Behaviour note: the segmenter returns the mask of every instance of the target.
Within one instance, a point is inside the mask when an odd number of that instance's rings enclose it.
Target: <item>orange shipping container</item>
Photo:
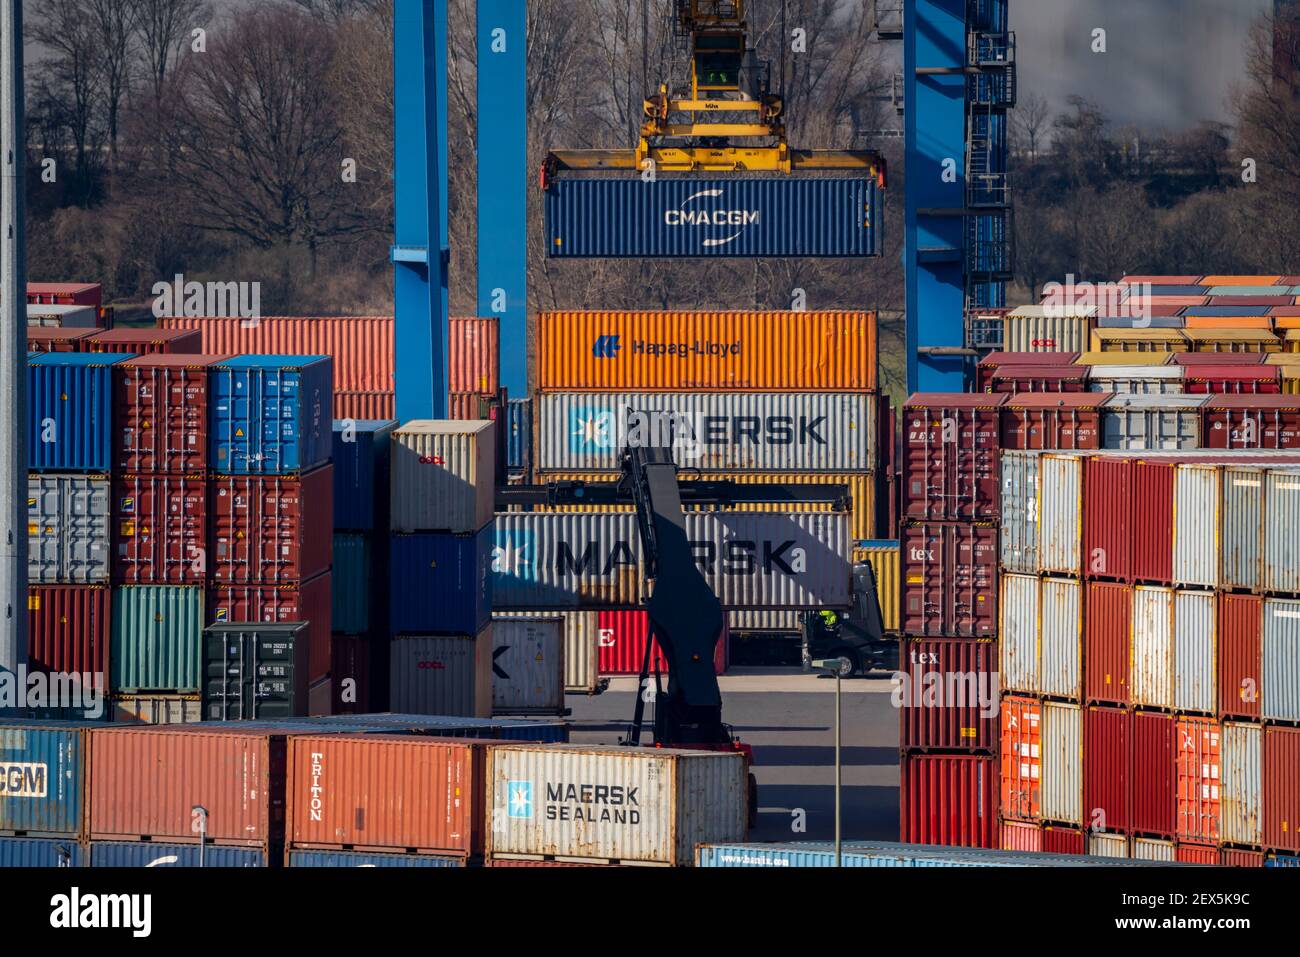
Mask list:
[[[449,323],[449,393],[471,393],[494,397],[499,389],[499,321],[495,318],[452,318]]]
[[[352,419],[357,421],[374,420],[387,420],[395,418],[395,394],[391,391],[386,392],[335,392],[333,398],[333,416],[335,420]]]
[[[877,385],[877,333],[875,312],[668,312],[570,311],[539,314],[536,385],[543,390],[597,391],[770,390],[829,391],[873,391]]]
[[[1220,831],[1221,805],[1221,764],[1222,730],[1218,723],[1208,718],[1187,717],[1177,720],[1176,784],[1177,804],[1177,835],[1180,841],[1218,843]]]
[[[1207,287],[1228,286],[1260,286],[1273,285],[1283,277],[1276,275],[1265,276],[1261,275],[1240,276],[1230,275],[1207,275],[1201,279],[1200,284]]]
[[[1007,697],[1002,700],[1001,721],[1001,808],[1003,817],[1010,819],[1035,820],[1040,818],[1040,774],[1041,706],[1035,699]]]
[[[1209,330],[1220,329],[1272,331],[1274,324],[1273,318],[1266,316],[1245,316],[1235,317],[1213,316],[1186,316],[1184,320],[1186,329]]]
[[[333,734],[321,736],[295,736],[289,740],[287,783],[287,840],[292,848],[341,848],[382,851],[411,851],[469,857],[482,855],[487,816],[484,777],[486,750],[492,741],[396,735]]]

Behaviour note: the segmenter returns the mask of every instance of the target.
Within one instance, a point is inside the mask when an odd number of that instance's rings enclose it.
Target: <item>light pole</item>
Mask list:
[[[206,808],[200,805],[194,805],[191,810],[192,814],[199,824],[200,843],[198,868],[203,868],[205,859],[206,829],[208,817],[208,812]]]
[[[834,745],[835,767],[835,867],[842,867],[842,802],[841,798],[842,776],[841,746],[842,742],[841,680],[843,675],[852,669],[852,663],[843,657],[826,659],[818,659],[811,662],[811,667],[815,670],[833,674],[835,681],[835,741]]]

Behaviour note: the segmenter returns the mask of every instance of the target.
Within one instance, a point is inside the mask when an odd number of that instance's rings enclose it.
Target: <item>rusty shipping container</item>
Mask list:
[[[1087,707],[1083,714],[1083,810],[1086,824],[1092,829],[1125,832],[1130,826],[1130,800],[1133,764],[1132,715],[1124,708],[1104,707]]]
[[[1176,800],[1175,765],[1177,746],[1175,719],[1171,714],[1140,711],[1133,714],[1133,754],[1131,828],[1134,833],[1171,837],[1176,827]]]
[[[900,763],[900,840],[906,843],[986,848],[996,847],[998,839],[997,800],[997,759],[991,756],[977,755],[909,754],[902,756]]]
[[[203,584],[208,576],[207,547],[207,485],[203,474],[182,475],[138,474],[118,474],[114,482],[114,578],[121,584]]]
[[[1210,396],[1202,408],[1202,433],[1205,447],[1211,449],[1300,449],[1300,399],[1291,396],[1247,395]]]
[[[418,735],[333,734],[320,736],[300,735],[288,739],[286,794],[286,840],[290,848],[366,850],[481,857],[489,818],[485,793],[485,762],[491,741],[480,739],[443,739]]]
[[[50,585],[28,587],[28,672],[92,674],[99,676],[100,690],[107,691],[108,656],[111,590],[104,585]]]
[[[88,722],[6,720],[0,723],[0,767],[3,786],[0,790],[0,833],[17,836],[50,836],[76,842],[84,837],[85,811],[89,753]]]
[[[902,704],[900,711],[900,744],[903,749],[928,751],[958,750],[993,751],[998,743],[999,685],[995,643],[989,640],[947,639],[913,639],[900,642],[900,664]]]
[[[95,333],[82,341],[80,351],[92,353],[130,353],[136,355],[173,354],[198,354],[201,350],[202,337],[197,331],[146,327],[120,327]]]
[[[874,391],[877,387],[877,328],[875,312],[655,312],[573,311],[540,313],[537,320],[536,387],[541,391],[621,391],[745,390],[760,391]]]
[[[999,459],[1001,410],[1008,397],[1001,395],[918,393],[909,399],[903,410],[904,450],[904,518],[912,520],[941,521],[978,521],[998,517]]]
[[[1265,503],[1267,520],[1264,524],[1263,545],[1262,588],[1265,592],[1293,595],[1300,594],[1300,469],[1271,469],[1265,477]]]
[[[925,523],[906,526],[903,530],[904,589],[903,632],[920,637],[995,637],[998,621],[998,547],[996,526],[985,524]]]
[[[1220,812],[1222,840],[1226,843],[1259,846],[1262,842],[1262,756],[1263,728],[1257,724],[1226,722],[1223,726],[1221,756],[1221,779]]]
[[[391,420],[395,415],[395,393],[391,391],[352,391],[350,392],[335,392],[333,399],[333,417],[335,421],[351,420],[358,421]]]
[[[1036,821],[1042,818],[1041,795],[1042,769],[1042,705],[1038,700],[1028,697],[1004,696],[1001,702],[1000,727],[1000,801],[1001,813],[1005,818]]]
[[[1100,447],[1102,436],[1102,408],[1107,405],[1109,397],[1098,393],[1076,393],[1055,394],[1043,392],[1012,395],[1001,409],[1001,447],[1005,449],[1032,450],[1092,450]]]
[[[1040,683],[1040,637],[1042,633],[1041,591],[1037,575],[1003,574],[1000,581],[999,613],[1001,617],[1001,626],[998,635],[999,666],[1004,687],[1009,691],[1036,693]]]
[[[976,370],[976,392],[989,392],[993,377],[998,371],[1015,366],[1026,366],[1043,368],[1074,364],[1080,354],[1069,352],[1054,352],[1032,353],[1008,351],[998,351],[987,354],[978,364]]]
[[[1174,592],[1171,588],[1155,586],[1139,586],[1134,589],[1133,604],[1132,656],[1130,676],[1131,699],[1135,705],[1167,709],[1174,708]]]
[[[1177,720],[1176,789],[1176,834],[1179,841],[1218,844],[1221,830],[1223,733],[1221,726],[1211,718],[1184,716]]]
[[[1171,669],[1173,677],[1173,706],[1180,712],[1215,714],[1218,702],[1216,683],[1217,628],[1216,595],[1208,591],[1179,590],[1175,592],[1173,607],[1173,633]]]
[[[493,856],[600,860],[625,864],[687,866],[693,863],[695,846],[700,843],[740,841],[745,837],[748,788],[744,756],[737,752],[713,752],[601,746],[539,746],[515,745],[492,747],[488,760],[489,813],[494,824],[487,837],[487,852]]]
[[[1300,728],[1270,726],[1264,728],[1263,785],[1264,845],[1272,850],[1286,852],[1300,852],[1300,790],[1295,786],[1300,777]]]
[[[1016,394],[1039,393],[1053,394],[1070,393],[1083,393],[1087,391],[1088,367],[1073,365],[1050,365],[1044,366],[1013,364],[1006,364],[994,371],[989,378],[987,389],[978,390],[983,392]]]
[[[1263,622],[1263,598],[1256,595],[1223,594],[1218,597],[1218,633],[1217,666],[1218,709],[1221,716],[1254,719],[1260,718],[1260,695],[1263,689],[1261,674],[1261,634]]]
[[[1082,574],[1084,565],[1082,541],[1084,478],[1085,459],[1080,454],[1062,453],[1045,453],[1039,462],[1041,518],[1038,571],[1078,576]]]
[[[1092,702],[1126,705],[1130,702],[1131,639],[1133,628],[1133,590],[1127,584],[1091,581],[1086,584],[1085,607],[1084,654],[1087,701]]]
[[[449,392],[495,396],[500,388],[499,375],[500,362],[499,321],[496,317],[451,317],[448,324],[448,374]]]
[[[157,355],[128,360],[114,369],[114,411],[116,436],[115,468],[130,472],[154,472],[180,474],[205,471],[208,466],[208,367],[229,357],[222,355]]]
[[[305,473],[278,475],[214,475],[210,481],[209,504],[211,520],[209,564],[213,581],[220,584],[276,584],[307,580],[330,568],[332,547],[333,481],[332,466],[326,465]]]
[[[485,420],[451,421],[416,420],[394,429],[391,442],[391,530],[395,532],[447,532],[455,534],[475,534],[492,521],[495,489],[496,461],[496,424]]]

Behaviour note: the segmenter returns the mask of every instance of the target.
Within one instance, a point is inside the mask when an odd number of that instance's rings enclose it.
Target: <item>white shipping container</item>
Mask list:
[[[1122,834],[1100,833],[1090,833],[1088,840],[1088,852],[1090,856],[1125,859],[1129,858],[1128,836]]]
[[[92,306],[54,304],[43,303],[39,304],[27,303],[26,308],[27,325],[35,327],[81,328],[94,328],[98,326],[98,311]]]
[[[1113,395],[1102,408],[1102,448],[1110,450],[1141,451],[1197,449],[1201,447],[1201,408],[1210,397],[1199,395],[1151,395],[1125,393]]]
[[[999,610],[1002,620],[999,645],[1001,680],[1004,690],[1038,693],[1040,684],[1040,655],[1039,646],[1040,624],[1040,591],[1038,578],[1032,575],[1004,574],[1001,579],[1001,593]]]
[[[1039,570],[1040,524],[1039,494],[1040,454],[1036,452],[1007,450],[1002,452],[1000,466],[1000,563],[1003,570],[1034,575]]]
[[[1223,501],[1221,519],[1222,579],[1225,588],[1244,588],[1256,592],[1259,587],[1263,541],[1261,534],[1264,494],[1265,469],[1244,468],[1225,468],[1222,479]]]
[[[600,686],[599,667],[599,617],[597,612],[567,612],[563,615],[565,623],[565,691],[571,693],[596,694]]]
[[[1041,746],[1041,817],[1045,821],[1075,824],[1082,824],[1082,711],[1078,704],[1045,702],[1042,707]]]
[[[521,618],[494,618],[491,665],[493,714],[543,713],[556,714],[564,710],[565,676],[564,658],[565,644],[565,623],[563,617],[555,615],[547,617]]]
[[[1272,470],[1267,477],[1266,498],[1267,520],[1265,524],[1264,562],[1264,590],[1292,594],[1300,592],[1300,470]]]
[[[1225,843],[1256,845],[1262,844],[1262,726],[1258,724],[1226,722],[1224,726],[1221,756],[1222,787],[1221,804],[1222,839]]]
[[[766,610],[730,610],[728,614],[730,632],[753,632],[798,633],[802,632],[801,612],[796,611]]]
[[[1028,305],[1012,310],[1004,319],[1004,350],[1012,352],[1087,352],[1096,308],[1067,305],[1050,308],[1042,305]]]
[[[1041,572],[1074,575],[1081,575],[1082,486],[1084,458],[1078,455],[1051,453],[1043,455],[1040,461],[1040,493],[1041,515],[1039,556]]]
[[[1146,366],[1100,365],[1091,367],[1089,374],[1089,390],[1093,392],[1104,392],[1124,394],[1177,395],[1184,393],[1183,366]]]
[[[1176,862],[1175,842],[1148,838],[1133,838],[1132,857],[1139,860],[1166,862]]]
[[[618,470],[621,453],[630,444],[671,446],[678,465],[709,471],[786,471],[857,472],[876,468],[876,397],[868,394],[812,392],[764,393],[738,392],[646,393],[548,393],[539,396],[536,463],[542,471]]]
[[[554,858],[648,865],[691,866],[697,843],[743,841],[746,831],[748,791],[744,756],[736,752],[711,752],[603,746],[512,745],[492,748],[489,756],[488,791],[490,799],[487,853],[493,857]]]
[[[1043,694],[1076,699],[1081,699],[1082,615],[1081,584],[1078,580],[1049,578],[1041,581],[1041,639],[1039,692]]]
[[[1175,584],[1217,587],[1221,580],[1219,528],[1221,467],[1214,465],[1181,465],[1175,470],[1173,510],[1174,523],[1173,546],[1173,575]]]
[[[1150,586],[1137,586],[1133,593],[1133,628],[1130,688],[1133,705],[1169,708],[1174,707],[1172,670],[1173,652],[1173,589]]]
[[[715,594],[727,608],[847,608],[851,597],[851,545],[847,513],[687,513],[684,523],[697,561]],[[598,608],[637,608],[646,596],[642,544],[634,512],[586,512],[582,513],[500,513],[496,517],[492,570],[494,606],[504,609],[535,610],[576,610]]]
[[[1265,719],[1289,721],[1300,721],[1300,600],[1266,599],[1263,604],[1262,659],[1262,691],[1261,698],[1262,714]]]
[[[1211,592],[1178,591],[1174,598],[1174,657],[1172,671],[1174,686],[1174,705],[1178,710],[1213,714],[1216,709],[1216,595]]]
[[[398,713],[490,718],[492,710],[492,625],[475,635],[406,635],[394,637],[390,644],[390,705],[393,712]]]
[[[483,420],[450,421],[415,420],[393,431],[391,446],[391,530],[395,532],[446,532],[454,534],[474,534],[492,521],[495,491],[495,423]]]

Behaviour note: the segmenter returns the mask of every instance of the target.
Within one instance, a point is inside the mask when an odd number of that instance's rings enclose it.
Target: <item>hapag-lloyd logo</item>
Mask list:
[[[725,191],[720,188],[700,190],[686,198],[677,209],[669,209],[664,212],[664,224],[669,227],[693,227],[709,229],[721,228],[729,231],[729,235],[707,237],[701,242],[704,247],[716,247],[728,244],[740,236],[746,228],[758,222],[760,215],[758,210],[729,209],[716,207],[702,208],[702,203],[697,206],[691,206],[703,199],[720,199]]]

